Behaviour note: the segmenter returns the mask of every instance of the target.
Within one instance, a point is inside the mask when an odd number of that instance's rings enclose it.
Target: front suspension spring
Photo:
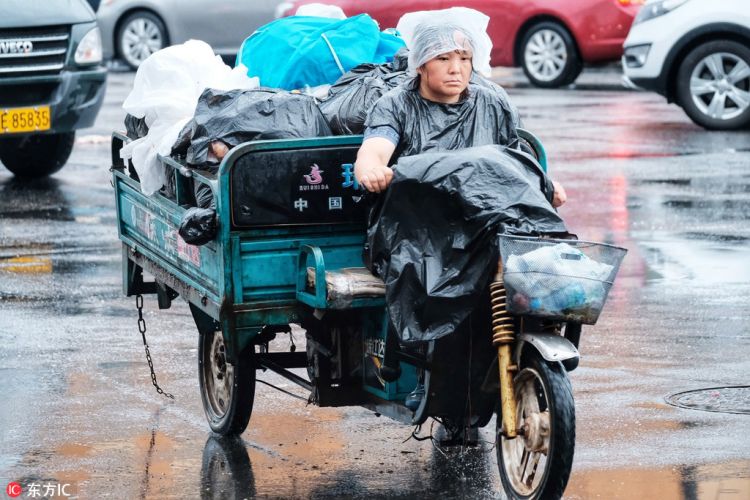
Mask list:
[[[513,319],[507,311],[506,304],[507,303],[506,292],[502,278],[501,277],[489,285],[490,289],[492,316],[493,345],[496,346],[513,343],[514,339],[514,326]]]

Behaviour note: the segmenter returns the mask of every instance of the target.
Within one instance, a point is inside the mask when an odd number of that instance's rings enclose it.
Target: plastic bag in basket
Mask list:
[[[521,255],[512,255],[507,258],[504,271],[505,285],[513,297],[512,309],[518,312],[545,312],[549,314],[562,313],[566,310],[585,307],[593,307],[599,309],[603,306],[607,291],[605,285],[609,280],[613,266],[595,261],[578,249],[566,243],[560,243],[555,245],[545,246]]]

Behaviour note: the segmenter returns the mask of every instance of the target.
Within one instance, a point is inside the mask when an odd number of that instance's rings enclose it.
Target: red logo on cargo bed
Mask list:
[[[323,179],[321,174],[324,173],[317,164],[313,164],[311,168],[310,174],[304,175],[306,182],[310,185],[316,185],[322,183]]]

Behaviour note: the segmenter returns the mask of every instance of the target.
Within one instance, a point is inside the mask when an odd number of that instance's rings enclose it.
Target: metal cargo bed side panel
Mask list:
[[[259,300],[294,300],[296,296],[297,263],[300,247],[304,245],[318,246],[323,252],[327,270],[332,270],[347,267],[363,267],[362,252],[365,240],[364,227],[339,226],[322,226],[315,229],[310,228],[265,232],[261,230],[246,232],[241,239],[240,248],[241,275],[239,284],[235,280],[236,292],[241,291],[241,302],[247,303]]]
[[[222,286],[221,246],[214,242],[201,246],[195,246],[185,243],[177,231],[184,210],[160,195],[147,196],[140,192],[138,184],[127,178],[124,174],[116,173],[115,180],[120,239],[129,247],[134,249],[172,274],[179,280],[198,290],[214,302],[220,303]]]

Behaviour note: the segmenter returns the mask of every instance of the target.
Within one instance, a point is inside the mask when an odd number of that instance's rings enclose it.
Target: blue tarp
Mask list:
[[[406,44],[398,35],[381,32],[376,22],[366,13],[343,20],[305,16],[294,16],[278,19],[260,28],[243,42],[235,64],[244,64],[248,69],[248,76],[258,76],[262,86],[291,90],[311,86],[334,83],[337,79],[357,65],[364,63],[374,63],[379,64],[391,61],[395,52]]]

